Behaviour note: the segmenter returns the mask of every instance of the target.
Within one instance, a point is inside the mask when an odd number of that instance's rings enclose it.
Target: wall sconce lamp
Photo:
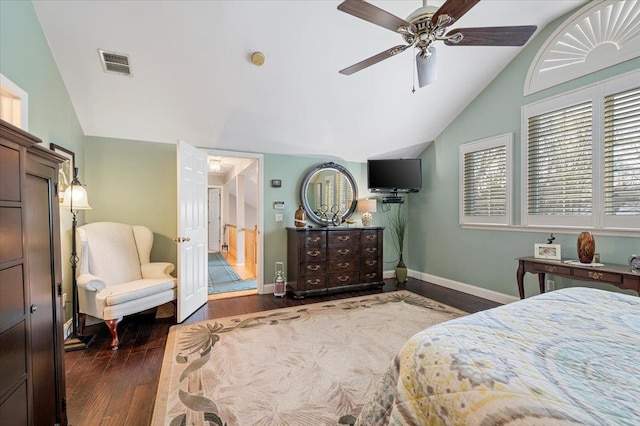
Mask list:
[[[72,282],[72,333],[65,342],[64,347],[67,352],[76,350],[80,350],[88,348],[95,337],[94,335],[88,336],[83,336],[79,334],[78,329],[79,315],[78,294],[76,274],[76,270],[79,259],[77,255],[76,240],[77,216],[78,211],[91,209],[88,200],[87,191],[78,179],[78,168],[74,168],[73,180],[64,193],[64,198],[61,207],[68,208],[72,215],[72,250],[70,258]]]
[[[368,227],[372,226],[372,212],[376,212],[377,210],[376,208],[377,204],[375,199],[359,199],[356,208],[358,212],[362,212],[362,216],[361,218],[363,227]]]

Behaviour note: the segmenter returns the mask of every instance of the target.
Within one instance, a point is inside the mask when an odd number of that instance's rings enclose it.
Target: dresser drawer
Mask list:
[[[359,282],[360,275],[358,271],[351,271],[349,272],[342,272],[329,274],[328,277],[327,287],[336,287],[354,284],[360,283]]]
[[[359,271],[359,262],[356,260],[333,260],[328,262],[328,273],[334,273],[352,271]]]
[[[361,255],[363,257],[367,257],[374,258],[378,256],[379,247],[375,246],[365,246],[362,248]]]
[[[382,276],[380,272],[376,271],[361,271],[360,274],[360,282],[366,283],[371,282],[377,282],[382,281]]]
[[[328,258],[331,260],[345,261],[350,260],[356,260],[359,256],[359,245],[350,245],[352,246],[347,246],[331,247],[328,253]]]
[[[311,261],[300,264],[299,273],[300,276],[309,276],[313,275],[314,276],[325,275],[327,271],[326,270],[327,266],[326,261]]]
[[[327,274],[322,274],[324,275],[301,276],[297,283],[297,290],[312,290],[323,289],[327,287],[326,282],[327,284]]]
[[[364,257],[361,259],[361,263],[360,270],[370,272],[377,271],[379,267],[381,267],[379,260],[377,257]]]
[[[317,261],[326,259],[326,247],[322,246],[323,247],[301,247],[300,257],[304,262],[311,261]]]
[[[366,230],[361,233],[360,241],[363,246],[377,246],[379,241],[381,240],[381,236],[379,238],[378,231],[374,230]]]
[[[327,239],[328,239],[328,247],[349,246],[359,246],[360,235],[360,231],[329,231]]]
[[[300,247],[322,247],[326,246],[326,232],[322,231],[316,232],[308,232],[303,234],[299,236],[300,240]]]

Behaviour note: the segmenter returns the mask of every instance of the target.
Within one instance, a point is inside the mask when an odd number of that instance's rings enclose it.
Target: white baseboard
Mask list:
[[[269,284],[263,284],[263,290],[261,294],[273,294],[275,291],[275,283],[271,283]]]
[[[64,336],[63,340],[65,340],[71,335],[72,331],[72,319],[69,319],[69,320],[65,322],[63,329],[63,336]]]
[[[408,276],[448,288],[500,303],[505,304],[521,300],[517,297],[513,296],[464,283],[433,275],[412,270],[408,270]]]

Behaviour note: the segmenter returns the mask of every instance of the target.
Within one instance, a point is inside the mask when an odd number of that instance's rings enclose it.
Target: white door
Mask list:
[[[207,157],[206,153],[180,140],[177,150],[178,208],[178,261],[177,322],[182,322],[207,301]]]
[[[214,252],[220,252],[221,231],[221,223],[220,219],[221,213],[221,192],[220,188],[209,188],[208,193],[208,209],[209,221],[208,225],[209,229],[209,249]]]

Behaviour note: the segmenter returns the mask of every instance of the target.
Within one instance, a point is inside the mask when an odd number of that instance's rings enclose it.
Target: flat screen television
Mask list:
[[[421,159],[381,159],[377,160],[368,160],[368,188],[370,192],[379,193],[408,193],[417,192],[422,189],[422,176]]]

